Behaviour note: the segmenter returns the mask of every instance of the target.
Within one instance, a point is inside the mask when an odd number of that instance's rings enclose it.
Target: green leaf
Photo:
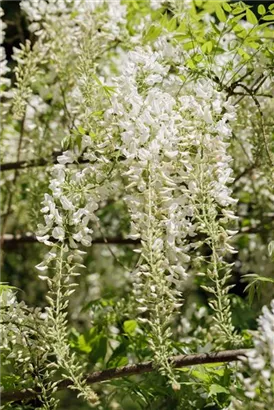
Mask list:
[[[73,19],[79,15],[79,11],[74,11],[70,14],[70,18]]]
[[[174,35],[174,37],[177,41],[182,42],[184,40],[189,38],[189,35],[187,34],[182,34],[178,32],[175,32]]]
[[[192,59],[188,59],[186,62],[187,67],[194,70],[196,67],[196,66],[193,60]]]
[[[227,18],[226,15],[223,10],[220,4],[217,4],[216,7],[215,12],[217,17],[220,22],[226,22]]]
[[[238,5],[235,9],[232,10],[232,14],[235,15],[242,13],[248,8],[246,7],[248,6],[244,5],[244,3],[241,3],[239,7]]]
[[[246,11],[246,15],[247,21],[254,25],[258,23],[258,21],[256,15],[253,13],[251,9],[247,9]]]
[[[115,91],[115,87],[113,86],[103,86],[103,89],[106,95],[110,97],[113,93]]]
[[[0,293],[1,295],[4,291],[11,290],[21,290],[16,287],[8,285],[7,282],[1,282],[0,285]]]
[[[95,133],[91,131],[90,133],[89,131],[89,135],[91,139],[91,140],[95,140],[96,138],[96,134]]]
[[[216,25],[217,24],[215,24],[211,21],[210,23],[214,31],[218,34],[220,34],[220,31]]]
[[[231,7],[228,3],[222,3],[222,6],[225,11],[230,12],[231,12],[232,8]]]
[[[247,52],[241,48],[240,47],[237,51],[240,56],[246,61],[250,59],[251,58]]]
[[[270,5],[269,4],[268,8],[270,11],[274,9],[274,3]]]
[[[103,111],[95,111],[91,113],[93,114],[92,115],[96,117],[102,117],[103,115]]]
[[[95,81],[97,84],[102,86],[102,83],[99,78],[96,74],[92,74],[91,76]]]
[[[250,342],[251,344],[253,339],[251,334],[248,330],[244,329],[241,334],[242,334],[243,338],[246,343],[245,344],[246,347],[248,341],[249,344]]]
[[[92,349],[90,345],[86,339],[84,334],[83,334],[79,336],[77,343],[77,348],[82,352],[86,353],[90,353]]]
[[[199,62],[203,60],[203,55],[199,54],[197,54],[193,56],[194,61]]]
[[[75,139],[76,144],[79,150],[81,150],[82,139],[82,135],[80,134],[78,134]]]
[[[185,372],[186,373],[190,371],[190,368],[188,367],[184,367],[180,368],[176,368],[176,371]]]
[[[210,368],[209,369],[218,367],[223,366],[224,362],[218,362],[214,363],[207,363],[203,365],[202,366],[206,368]]]
[[[69,149],[71,145],[71,136],[66,136],[62,141],[62,149],[65,150]]]
[[[1,378],[1,384],[5,390],[14,389],[15,385],[19,383],[21,378],[19,375],[13,374],[3,375],[2,373]]]
[[[167,28],[169,32],[171,32],[175,30],[176,30],[177,25],[177,21],[176,17],[172,17],[174,18],[170,19],[166,27]]]
[[[241,38],[245,39],[247,36],[247,30],[243,29],[243,30],[237,33],[237,35],[240,39]]]
[[[262,15],[266,14],[266,10],[264,6],[265,5],[260,4],[262,5],[259,5],[257,9],[258,13],[258,14]]]
[[[78,126],[78,130],[80,134],[85,135],[85,131],[83,127],[82,126]]]
[[[232,29],[233,29],[234,32],[237,33],[241,32],[245,29],[239,24],[235,24]]]
[[[246,274],[242,276],[245,278],[252,279],[256,281],[267,282],[274,283],[274,279],[269,277],[260,276],[256,274]]]
[[[107,363],[107,368],[122,366],[127,364],[128,363],[128,359],[126,355],[127,350],[127,346],[125,343],[121,343],[114,351]]]
[[[102,335],[99,335],[92,341],[91,346],[91,351],[89,355],[89,359],[94,363],[98,362],[100,359],[104,359],[106,355],[107,351],[107,337]]]
[[[254,49],[258,49],[260,46],[261,45],[255,42],[251,41],[252,42],[248,42],[247,45],[252,48]]]
[[[168,17],[167,12],[165,12],[162,17],[160,21],[160,24],[163,26],[161,27],[165,27],[166,29],[166,25],[168,22]]]
[[[209,53],[211,52],[213,48],[213,44],[212,41],[207,41],[207,42],[203,44],[201,48],[204,53]]]
[[[125,333],[129,334],[130,335],[134,335],[137,327],[137,322],[134,320],[126,320],[123,325],[123,326]]]
[[[183,44],[184,51],[185,50],[190,50],[196,47],[195,46],[195,45],[193,41],[189,41]]]
[[[232,24],[239,21],[240,20],[246,15],[246,13],[242,13],[232,18],[229,22]]]
[[[255,295],[256,291],[256,284],[253,282],[254,283],[250,284],[248,295],[248,301],[250,305],[251,306],[254,300]],[[247,288],[246,286],[245,290],[246,292]]]
[[[204,371],[193,370],[191,373],[192,376],[200,380],[208,383],[210,380],[210,376]]]
[[[229,390],[220,385],[216,384],[212,384],[210,387],[208,396],[210,397],[213,396],[218,395],[216,394],[221,393],[230,394]]]
[[[262,16],[262,20],[266,21],[270,21],[274,20],[274,15],[267,15],[263,17]]]
[[[144,42],[152,42],[156,40],[159,36],[161,33],[162,29],[163,28],[158,25],[152,24],[145,35],[143,39]]]
[[[212,368],[213,369],[208,369],[208,372],[219,377],[223,377],[224,375],[225,368],[220,369]]]
[[[176,32],[181,34],[186,32],[186,25],[185,21],[182,21],[176,30]]]

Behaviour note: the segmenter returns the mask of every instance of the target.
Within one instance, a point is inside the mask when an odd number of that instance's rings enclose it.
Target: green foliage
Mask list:
[[[270,283],[274,284],[274,279],[269,277],[260,276],[257,274],[247,274],[243,276],[244,280],[249,282],[250,283],[246,286],[245,291],[248,291],[249,304],[250,303],[251,305],[253,301],[256,293],[258,297],[260,295],[261,289],[260,289],[264,282],[265,283]]]

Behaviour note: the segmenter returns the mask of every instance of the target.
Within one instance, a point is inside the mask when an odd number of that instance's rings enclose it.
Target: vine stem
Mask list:
[[[217,363],[226,363],[241,360],[241,357],[246,356],[248,352],[253,349],[239,349],[235,350],[228,350],[215,352],[196,354],[172,356],[168,359],[174,368],[179,368],[202,364]],[[118,378],[147,373],[155,371],[155,365],[153,361],[149,361],[141,363],[123,366],[121,367],[108,369],[94,372],[85,376],[87,384],[92,384],[106,381]],[[31,399],[40,394],[40,390],[25,389],[27,390],[23,390],[2,392],[1,399],[2,404]],[[63,390],[69,387],[72,381],[68,379],[60,382],[57,387],[58,390]]]
[[[3,244],[3,238],[6,231],[9,216],[11,212],[13,199],[17,178],[19,174],[18,168],[14,169],[14,174],[13,179],[11,184],[12,184],[8,197],[7,211],[4,218],[3,219],[2,223],[1,236],[1,248]],[[25,112],[24,115],[21,121],[20,130],[19,140],[17,149],[16,162],[18,163],[20,159],[20,157],[22,145],[24,134],[24,130],[26,114]]]

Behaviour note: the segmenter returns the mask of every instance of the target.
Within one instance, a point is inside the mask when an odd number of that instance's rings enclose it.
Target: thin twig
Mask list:
[[[63,154],[63,151],[54,151],[49,158],[41,158],[28,160],[12,162],[0,164],[0,170],[1,172],[13,170],[29,168],[34,167],[46,166],[50,164],[54,164],[58,163],[57,158],[59,156]],[[83,163],[87,163],[90,161],[81,157],[78,159],[78,163],[82,164]]]
[[[238,175],[234,178],[234,184],[238,181],[243,177],[250,173],[252,171],[253,171],[256,165],[257,164],[251,164],[250,166],[246,168]]]
[[[99,230],[103,240],[109,251],[118,264],[123,267],[126,271],[131,272],[131,269],[123,264],[120,260],[115,254],[112,249],[111,246],[109,246],[110,243],[108,239],[104,236],[103,232],[99,223],[97,223],[97,226]],[[136,242],[135,240],[134,243]]]
[[[31,233],[26,234],[5,234],[1,239],[2,247],[6,249],[13,249],[22,244],[40,243],[35,235]],[[108,246],[109,245],[138,245],[141,241],[138,239],[123,238],[118,236],[116,237],[105,237],[103,234],[102,237],[95,238],[92,240],[92,244],[99,244]],[[252,228],[252,232],[246,227],[241,228],[238,232],[237,235],[249,233],[260,233],[262,229],[262,225]],[[118,259],[116,255],[111,251],[112,254],[118,262],[120,264],[126,269],[127,269]],[[51,242],[56,242],[56,239],[52,238],[47,239]],[[273,220],[273,215],[271,213],[269,223]],[[199,239],[199,236],[196,236],[195,239]],[[244,216],[238,215],[242,218]]]
[[[249,90],[249,88],[243,84],[237,84],[241,87],[249,94],[257,108],[259,113],[259,116],[261,124],[261,129],[263,137],[263,141],[265,146],[265,150],[267,155],[269,164],[272,166],[274,166],[270,150],[268,144],[267,139],[265,134],[264,119],[263,113],[261,109],[261,107],[256,95],[254,95],[253,91]]]
[[[52,153],[51,157],[47,159],[45,158],[41,158],[29,160],[27,160],[12,162],[5,163],[0,165],[1,171],[7,171],[16,169],[20,169],[34,167],[44,166],[49,164],[50,163],[56,163],[57,161],[57,157],[62,154],[62,151],[56,151]]]
[[[199,364],[220,363],[238,361],[241,357],[246,355],[249,349],[240,349],[236,350],[229,350],[217,352],[206,353],[174,356],[169,359],[175,368],[180,368]],[[92,384],[118,378],[152,372],[156,370],[152,361],[120,367],[116,368],[112,368],[94,372],[84,377],[88,384]],[[25,389],[27,390],[2,392],[1,396],[2,404],[13,402],[26,400],[34,398],[40,393],[39,390],[31,390]],[[72,381],[67,379],[58,383],[58,390],[62,390],[68,388]]]
[[[14,191],[16,188],[16,183],[18,175],[19,174],[18,169],[15,169],[13,178],[11,182],[11,187],[8,195],[8,199],[7,210],[3,219],[1,233],[1,247],[3,243],[2,240],[6,231],[9,216],[11,213]],[[19,139],[17,150],[16,162],[19,162],[20,158],[21,151],[24,134],[25,119],[26,115],[25,112],[21,122],[21,123]]]
[[[6,234],[1,238],[2,246],[5,248],[12,248],[17,246],[17,245],[30,243],[34,243],[38,242],[37,237],[33,234],[14,235],[10,234]],[[119,237],[114,237],[110,238],[100,237],[102,238],[97,238],[93,239],[92,243],[95,244],[104,244],[131,245],[135,245],[139,243],[139,241],[137,240],[123,238]],[[49,241],[55,242],[57,241],[53,238],[49,238]]]

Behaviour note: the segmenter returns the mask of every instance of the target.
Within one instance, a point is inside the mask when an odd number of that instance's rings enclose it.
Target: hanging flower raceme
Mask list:
[[[130,52],[121,77],[117,81],[116,92],[113,98],[113,112],[116,116],[121,135],[120,151],[125,158],[123,165],[128,194],[125,199],[131,216],[132,228],[132,237],[141,239],[142,247],[140,259],[135,275],[135,289],[140,305],[139,310],[144,314],[143,321],[148,323],[152,331],[151,344],[158,366],[174,380],[167,358],[170,347],[170,333],[169,326],[174,312],[181,304],[180,289],[187,276],[187,271],[191,258],[191,252],[199,246],[199,242],[193,242],[193,237],[200,232],[206,233],[210,241],[215,242],[222,231],[224,239],[220,251],[221,255],[233,250],[227,241],[229,234],[221,225],[234,215],[225,209],[235,202],[231,197],[231,191],[226,184],[232,181],[230,164],[231,158],[227,153],[228,141],[231,131],[227,121],[235,119],[234,107],[225,100],[225,95],[217,91],[210,81],[189,81],[185,85],[179,74],[184,57],[176,46],[172,46],[164,36],[155,43],[154,50],[149,46],[139,47]],[[221,211],[227,216],[219,223],[218,216]],[[214,258],[217,258],[217,251],[213,250]],[[171,59],[176,68],[170,66]],[[212,226],[216,228],[214,232],[210,231]],[[214,275],[218,278],[219,273],[215,271]],[[208,226],[208,218],[212,219]]]
[[[49,288],[48,300],[50,305],[47,309],[47,319],[49,323],[48,336],[57,360],[57,364],[65,371],[72,384],[71,388],[78,390],[80,395],[91,404],[97,403],[97,396],[85,382],[82,375],[82,367],[77,362],[74,355],[71,355],[67,338],[67,313],[68,299],[75,289],[74,276],[79,275],[78,270],[85,267],[82,263],[82,255],[86,253],[77,248],[82,245],[87,247],[91,246],[93,230],[91,226],[99,219],[95,215],[99,202],[105,200],[115,188],[116,184],[111,184],[110,176],[114,166],[106,155],[112,146],[107,138],[106,142],[99,144],[94,142],[89,135],[82,135],[81,143],[73,149],[65,151],[58,158],[59,164],[53,167],[52,178],[49,186],[50,194],[45,194],[42,211],[44,215],[44,223],[38,226],[38,240],[52,248],[40,264],[36,266],[41,273],[40,278],[47,281]],[[85,167],[81,170],[77,164],[80,159],[85,162]],[[55,273],[52,279],[47,273],[50,268],[54,269]]]
[[[39,393],[39,398],[44,409],[48,409],[53,408],[55,401],[51,396],[52,392],[56,386],[51,381],[50,377],[54,372],[53,368],[50,370],[46,368],[48,357],[51,354],[49,345],[44,343],[47,336],[47,326],[45,326],[44,314],[41,309],[28,307],[24,301],[18,302],[15,288],[10,287],[4,284],[0,284],[0,295],[1,317],[0,329],[1,331],[1,362],[3,366],[15,366],[17,373],[24,373],[24,378],[20,381],[21,385],[27,388],[31,382],[35,382],[36,386],[41,390],[41,396]]]
[[[78,270],[85,267],[82,263],[82,256],[85,252],[78,249],[79,246],[90,247],[92,242],[93,225],[99,221],[95,214],[100,202],[106,200],[117,189],[117,184],[110,181],[116,165],[116,159],[108,122],[103,119],[99,112],[104,112],[105,106],[109,105],[109,99],[105,97],[110,91],[106,90],[96,74],[95,62],[98,57],[97,48],[97,41],[103,35],[96,29],[96,20],[92,21],[91,14],[83,14],[74,38],[76,42],[85,37],[79,50],[75,51],[78,63],[72,76],[79,75],[71,93],[75,101],[69,103],[69,107],[77,119],[73,125],[74,133],[64,140],[64,145],[69,147],[57,158],[58,164],[53,166],[51,173],[51,180],[49,186],[49,192],[45,194],[41,211],[45,222],[38,225],[37,236],[38,240],[51,248],[41,263],[36,266],[41,273],[40,278],[48,283],[49,288],[47,314],[48,328],[47,337],[56,359],[56,365],[61,368],[71,382],[70,388],[78,390],[80,396],[93,406],[98,402],[97,396],[84,380],[82,367],[77,362],[75,355],[71,354],[67,337],[67,314],[68,298],[75,290],[75,283],[74,276],[79,275]],[[116,17],[117,25],[123,22],[117,13]],[[89,30],[95,30],[94,37],[89,38]],[[62,71],[65,67],[60,67],[59,77],[63,78]],[[51,268],[55,272],[52,278],[50,274]],[[57,18],[53,12],[53,20]],[[52,7],[46,2],[45,6]],[[84,163],[83,167],[78,163]],[[68,80],[66,75],[64,81]]]
[[[264,306],[261,315],[258,320],[259,327],[253,338],[254,348],[243,357],[241,365],[237,373],[238,383],[238,389],[232,391],[232,403],[229,407],[229,410],[244,409],[244,410],[265,409],[273,405],[274,383],[273,372],[274,374],[274,301],[272,300],[270,307]]]

